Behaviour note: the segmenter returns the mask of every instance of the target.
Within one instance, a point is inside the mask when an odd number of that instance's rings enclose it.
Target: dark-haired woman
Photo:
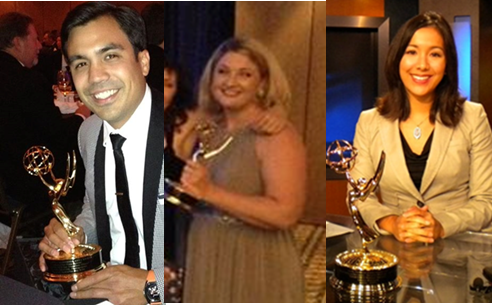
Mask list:
[[[366,223],[383,234],[392,234],[400,241],[408,243],[415,242],[431,243],[438,239],[469,230],[476,231],[489,230],[492,217],[492,135],[487,116],[481,104],[466,101],[458,92],[457,55],[451,28],[442,16],[433,12],[427,12],[412,18],[399,31],[390,46],[385,69],[389,92],[377,101],[376,108],[362,112],[357,125],[354,146],[360,150],[353,174],[355,179],[363,177],[369,179],[374,175],[382,150],[386,152],[387,159],[379,189],[381,202],[374,193],[364,202],[359,202],[359,208]]]
[[[164,108],[165,144],[164,152],[165,156],[165,177],[175,181],[179,181],[185,160],[190,156],[195,142],[195,138],[193,130],[196,123],[196,119],[191,88],[186,80],[181,68],[177,65],[165,60],[164,65]],[[184,221],[177,220],[177,213],[179,213],[175,206],[168,204],[165,210],[165,259],[180,264],[184,264],[184,247],[186,228],[186,216],[179,217]]]

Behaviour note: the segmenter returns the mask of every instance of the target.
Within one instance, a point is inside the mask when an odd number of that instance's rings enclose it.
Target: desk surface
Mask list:
[[[465,302],[492,302],[492,283],[483,276],[483,269],[492,265],[492,234],[476,233],[469,232],[461,234],[426,245],[421,243],[409,244],[400,243],[393,236],[382,236],[372,243],[368,248],[384,250],[394,254],[399,258],[398,274],[402,279],[402,286],[396,295],[396,302],[430,302],[435,303],[444,302],[448,303]],[[326,239],[326,247],[327,279],[332,275],[335,267],[334,259],[337,254],[349,249],[362,248],[359,234],[355,232],[347,235]],[[353,226],[350,217],[328,215],[327,220],[334,223]],[[341,297],[336,294],[327,280],[327,303],[334,302]]]

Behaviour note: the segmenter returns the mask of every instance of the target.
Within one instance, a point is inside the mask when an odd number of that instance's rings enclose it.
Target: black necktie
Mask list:
[[[133,267],[140,268],[139,255],[138,234],[135,222],[133,216],[129,196],[129,190],[123,153],[121,148],[126,139],[118,134],[111,134],[110,136],[112,142],[116,168],[116,177],[115,175],[117,201],[120,217],[124,228],[126,240],[126,248],[124,264]]]

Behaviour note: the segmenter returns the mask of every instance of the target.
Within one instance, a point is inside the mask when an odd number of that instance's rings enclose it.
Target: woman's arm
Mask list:
[[[469,165],[468,200],[467,204],[462,207],[452,210],[447,210],[434,214],[435,219],[442,223],[446,237],[466,230],[479,231],[491,225],[492,217],[492,134],[487,116],[482,106],[475,103],[466,103],[461,124],[463,129],[470,135],[469,142]]]
[[[179,158],[185,160],[190,158],[197,142],[197,138],[195,128],[200,119],[200,114],[196,111],[191,111],[186,114],[188,114],[188,118],[186,122],[175,130],[174,140],[173,147],[176,154]]]

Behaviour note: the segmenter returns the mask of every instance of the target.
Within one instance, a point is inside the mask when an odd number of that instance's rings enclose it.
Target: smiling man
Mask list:
[[[87,189],[82,213],[74,222],[83,229],[77,237],[70,240],[58,221],[53,219],[45,229],[46,235],[39,245],[43,252],[57,255],[56,248],[67,250],[82,242],[102,245],[104,260],[112,262],[108,268],[82,280],[72,287],[71,298],[105,298],[115,304],[159,304],[164,287],[164,260],[163,256],[164,222],[164,212],[163,199],[159,199],[162,192],[164,131],[163,122],[163,95],[150,89],[146,84],[145,77],[149,70],[149,56],[146,47],[144,22],[134,10],[101,2],[88,2],[77,7],[67,15],[62,27],[63,52],[69,63],[80,98],[96,115],[85,121],[79,133],[79,146],[87,171],[85,184]],[[42,256],[40,260],[41,270],[47,270]]]

